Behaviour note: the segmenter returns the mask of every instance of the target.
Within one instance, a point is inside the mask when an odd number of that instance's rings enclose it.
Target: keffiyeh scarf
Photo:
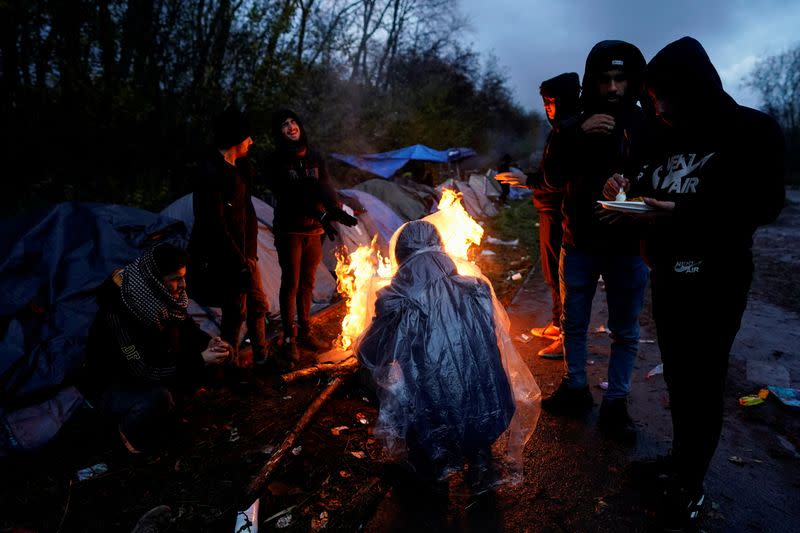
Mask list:
[[[122,271],[121,298],[126,308],[141,321],[162,331],[167,322],[184,320],[187,316],[188,296],[184,289],[178,298],[174,298],[163,283],[162,278],[158,271],[151,248]]]

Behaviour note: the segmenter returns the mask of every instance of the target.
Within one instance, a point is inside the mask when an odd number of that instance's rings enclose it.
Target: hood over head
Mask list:
[[[303,148],[308,146],[305,128],[299,116],[293,111],[286,108],[282,108],[273,113],[271,121],[271,132],[275,146],[280,151],[294,153]],[[300,129],[300,137],[298,141],[291,141],[284,136],[281,131],[281,125],[289,118],[295,119]]]
[[[433,248],[437,248],[442,249],[443,245],[441,237],[437,229],[432,223],[422,220],[415,220],[406,223],[398,236],[395,244],[394,253],[396,264],[400,265],[407,259],[415,253],[421,250]]]
[[[555,98],[556,111],[555,116],[551,123],[557,122],[573,115],[577,112],[579,107],[580,87],[579,75],[573,71],[568,73],[563,73],[557,76],[544,81],[540,84],[540,94],[544,97]]]
[[[720,77],[703,47],[698,41],[690,37],[684,37],[669,44],[656,54],[647,66],[645,76],[646,87],[655,91],[658,96],[668,102],[678,124],[687,123],[696,124],[714,117],[721,117],[737,106],[736,101],[724,91]]]
[[[599,76],[605,72],[612,70],[620,70],[626,73],[628,81],[628,87],[623,98],[623,104],[634,105],[641,96],[643,81],[643,74],[646,63],[641,51],[635,45],[619,40],[606,40],[598,43],[592,48],[587,57],[583,79],[582,94],[585,105],[589,109],[601,107],[605,104],[600,99],[596,86]]]

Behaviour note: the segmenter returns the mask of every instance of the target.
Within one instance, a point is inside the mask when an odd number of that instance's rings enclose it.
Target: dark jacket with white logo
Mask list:
[[[674,107],[678,115],[673,117],[673,126],[662,128],[649,161],[635,178],[629,197],[642,195],[675,202],[674,213],[649,226],[644,247],[646,259],[655,268],[666,268],[677,273],[697,273],[706,269],[729,271],[739,269],[749,272],[752,267],[751,252],[753,234],[757,226],[773,222],[784,205],[785,193],[783,184],[784,140],[778,124],[766,114],[737,104],[722,88],[719,76],[699,42],[687,37],[670,44],[653,58],[647,68],[647,84]]]
[[[267,186],[273,193],[275,200],[273,231],[277,233],[293,233],[321,235],[324,231],[320,219],[327,209],[339,206],[323,155],[308,146],[304,128],[297,115],[288,110],[281,110],[275,114],[272,132],[277,148],[268,160],[264,172]],[[281,125],[286,118],[292,118],[300,125],[301,137],[297,142],[288,141],[281,133]],[[296,154],[302,147],[307,151],[303,157]]]

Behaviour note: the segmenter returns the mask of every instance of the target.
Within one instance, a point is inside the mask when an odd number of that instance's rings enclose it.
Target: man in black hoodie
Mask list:
[[[563,210],[565,221],[560,267],[560,280],[563,306],[562,329],[567,372],[556,392],[542,403],[543,408],[554,414],[579,413],[592,408],[593,400],[587,381],[587,338],[592,302],[601,274],[605,283],[612,343],[608,372],[608,387],[600,411],[598,426],[613,437],[629,442],[636,437],[636,428],[626,409],[634,361],[638,350],[639,318],[649,271],[639,255],[639,238],[630,225],[605,225],[595,215],[596,201],[602,199],[603,188],[610,172],[629,173],[635,166],[644,119],[642,110],[636,105],[641,89],[644,59],[637,47],[622,41],[602,41],[593,47],[587,58],[582,91],[582,124],[563,139],[567,166],[563,172],[548,176],[548,182],[555,186],[566,186]]]
[[[540,90],[547,118],[552,127],[546,141],[540,167],[538,171],[529,175],[527,184],[533,191],[533,203],[539,213],[539,239],[542,274],[551,291],[552,301],[552,320],[547,326],[532,329],[531,333],[537,336],[553,339],[553,343],[539,351],[538,356],[563,356],[563,343],[561,339],[561,298],[558,274],[563,232],[562,226],[563,218],[561,212],[564,193],[563,187],[554,186],[550,182],[559,182],[557,174],[564,171],[566,155],[563,150],[563,138],[580,125],[579,103],[580,85],[578,74],[573,72],[561,74],[541,83]]]
[[[751,246],[756,227],[774,221],[784,205],[785,193],[783,183],[784,139],[776,122],[764,113],[738,105],[723,89],[720,78],[700,42],[686,36],[666,46],[647,64],[646,87],[656,114],[664,126],[653,147],[653,154],[632,181],[617,175],[608,180],[603,194],[612,199],[621,187],[642,196],[655,211],[636,217],[648,221],[644,252],[652,271],[653,311],[670,399],[673,428],[672,458],[667,462],[670,481],[664,493],[664,523],[666,530],[681,531],[695,522],[703,500],[703,481],[720,436],[723,417],[724,388],[730,350],[745,310],[753,269]]]
[[[351,226],[355,226],[358,220],[341,210],[322,155],[309,147],[304,128],[298,116],[291,110],[283,109],[274,113],[272,121],[272,133],[276,148],[270,159],[265,172],[268,186],[275,197],[273,229],[278,257],[282,272],[279,298],[284,337],[283,354],[294,361],[298,359],[298,343],[316,351],[324,346],[310,331],[310,314],[316,270],[322,258],[322,238],[325,233],[333,240],[337,233],[332,223],[336,222]],[[295,327],[295,315],[299,326]]]
[[[252,166],[246,156],[252,143],[249,123],[241,112],[233,108],[228,108],[214,120],[214,146],[209,149],[200,165],[193,197],[194,223],[188,249],[190,256],[188,287],[192,298],[202,304],[222,307],[221,337],[233,347],[232,363],[241,366],[245,364],[238,356],[241,328],[246,319],[254,362],[266,361],[268,356],[265,317],[269,309],[268,301],[263,290],[257,260],[257,221],[251,197]]]

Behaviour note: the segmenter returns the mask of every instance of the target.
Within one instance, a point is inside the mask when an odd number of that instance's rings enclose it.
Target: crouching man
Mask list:
[[[170,426],[177,393],[192,390],[197,384],[204,366],[222,363],[231,352],[231,346],[219,338],[211,338],[198,327],[187,313],[188,300],[185,281],[187,256],[184,251],[169,244],[159,244],[125,267],[114,272],[99,289],[98,300],[99,310],[89,335],[88,378],[85,393],[90,400],[105,415],[116,424],[123,445],[131,453],[150,451],[156,447]]]

